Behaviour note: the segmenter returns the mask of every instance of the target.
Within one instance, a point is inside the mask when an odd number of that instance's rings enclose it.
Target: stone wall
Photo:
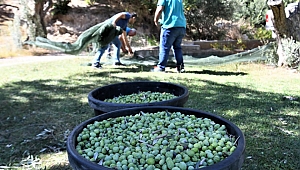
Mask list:
[[[243,51],[252,49],[263,45],[263,43],[259,40],[245,40],[242,42],[244,46],[244,49],[239,49],[240,45],[237,41],[219,41],[215,40],[217,41],[184,41],[182,44],[182,49],[183,55],[190,55],[200,57],[206,57],[214,55],[215,56],[221,57],[241,52]],[[135,51],[134,55],[137,56],[158,56],[159,52],[159,50],[158,46],[150,46],[152,47],[139,48],[135,49]],[[215,48],[213,48],[218,46],[219,47],[227,46],[232,48],[232,50],[227,50]],[[173,55],[172,50],[171,50],[169,55]]]

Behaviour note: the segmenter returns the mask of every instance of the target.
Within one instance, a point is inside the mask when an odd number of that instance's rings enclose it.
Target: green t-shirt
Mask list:
[[[164,6],[164,11],[162,12],[161,19],[161,23],[163,28],[182,27],[186,27],[186,19],[184,15],[184,11],[183,2],[182,0],[158,0],[157,6]]]

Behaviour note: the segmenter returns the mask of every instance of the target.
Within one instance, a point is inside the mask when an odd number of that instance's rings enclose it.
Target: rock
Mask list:
[[[241,39],[244,40],[249,40],[249,38],[246,34],[242,34]]]
[[[60,27],[59,29],[59,33],[62,34],[66,34],[68,31],[66,27]]]
[[[58,20],[53,24],[56,26],[61,26],[62,24],[62,22]]]

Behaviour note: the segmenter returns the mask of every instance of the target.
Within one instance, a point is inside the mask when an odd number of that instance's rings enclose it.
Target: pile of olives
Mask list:
[[[114,118],[110,118],[102,121],[95,121],[83,128],[82,132],[77,137],[77,141],[76,148],[77,152],[85,158],[100,165],[111,168],[129,170],[138,170],[142,169],[151,170],[187,170],[204,167],[214,164],[221,161],[233,153],[236,148],[236,137],[228,134],[225,126],[216,123],[210,119],[206,118],[198,118],[194,115],[187,115],[177,112],[160,111],[155,113],[148,113],[140,112],[139,114]]]
[[[145,91],[147,92],[142,91],[138,93],[134,93],[127,95],[122,95],[115,97],[111,99],[107,99],[103,100],[106,102],[117,103],[128,104],[133,103],[137,104],[146,103],[158,102],[172,99],[178,97],[170,93],[164,92],[157,92]]]

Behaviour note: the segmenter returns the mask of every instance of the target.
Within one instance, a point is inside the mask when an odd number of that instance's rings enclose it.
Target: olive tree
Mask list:
[[[186,0],[184,1],[185,9],[185,14],[187,21],[187,33],[192,36],[190,37],[195,40],[198,39],[216,39],[220,38],[221,35],[222,37],[222,30],[218,28],[215,24],[217,20],[225,19],[226,20],[231,18],[233,13],[233,5],[232,0]]]
[[[235,2],[233,18],[236,20],[243,19],[249,21],[250,24],[254,26],[258,26],[264,24],[265,18],[265,14],[267,10],[268,7],[266,1],[260,0],[234,0]]]
[[[38,36],[42,37],[46,37],[47,33],[46,26],[45,17],[47,13],[52,6],[52,0],[21,0],[21,4],[23,9],[21,12],[22,14],[22,19],[27,23],[28,27],[28,40],[33,40]]]
[[[284,2],[281,0],[268,0],[268,4],[270,7],[273,13],[274,17],[273,21],[276,35],[278,62],[278,66],[284,66],[295,67],[299,68],[300,62],[300,47],[299,43],[300,39],[300,25],[299,27],[300,17],[299,3],[298,1],[298,6],[293,13],[292,12],[288,18],[286,18],[286,17]]]
[[[269,11],[269,6],[267,5],[267,1],[269,0],[233,0],[235,5],[234,4],[234,8],[233,19],[237,20],[242,19],[249,21],[249,23],[253,26],[259,27],[264,26],[265,22],[265,16],[268,9]],[[285,0],[284,4],[286,5],[287,4],[293,2],[295,2],[295,0]]]

